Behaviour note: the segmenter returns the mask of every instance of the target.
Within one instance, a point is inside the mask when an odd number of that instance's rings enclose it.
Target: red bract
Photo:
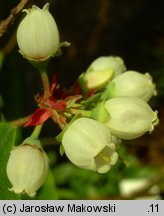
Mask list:
[[[55,101],[54,97],[50,97],[49,100],[49,101],[51,105],[52,109],[54,109],[59,112],[61,112],[65,109],[67,105],[66,101],[62,100]]]
[[[69,108],[73,107],[76,102],[77,101],[82,98],[82,95],[78,94],[80,93],[80,89],[78,83],[75,83],[75,84],[72,89],[68,90],[59,86],[56,81],[56,76],[53,76],[51,85],[50,86],[50,95],[49,97],[45,97],[45,93],[44,95],[37,94],[35,97],[35,99],[37,103],[40,108],[36,109],[34,113],[31,116],[29,120],[25,125],[25,127],[28,126],[35,126],[41,124],[43,124],[48,118],[52,117],[52,118],[56,123],[60,123],[58,121],[59,119],[62,123],[66,123],[66,118],[62,116],[62,110],[63,112],[65,108]],[[56,110],[60,118],[55,119],[57,118],[54,115],[53,110]]]
[[[35,126],[41,124],[43,124],[46,120],[52,116],[52,111],[49,109],[43,108],[39,108],[37,109],[36,109],[34,113],[30,116],[30,118],[26,124],[25,123],[24,127],[31,126]]]

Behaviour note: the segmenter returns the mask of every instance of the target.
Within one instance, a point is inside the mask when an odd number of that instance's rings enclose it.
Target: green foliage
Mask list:
[[[120,149],[119,147],[118,152],[120,157],[120,161],[119,170],[121,176],[121,180],[123,178],[139,178],[144,177],[142,178],[148,177],[148,178],[154,175],[154,169],[150,166],[146,165],[142,166],[139,161],[139,160],[136,156],[129,153],[125,143],[122,143]]]
[[[16,137],[16,128],[6,123],[0,123],[0,168],[1,166],[0,173],[0,199],[2,200],[19,199],[19,196],[18,196],[7,189],[11,188],[11,185],[7,177],[6,171],[6,167],[10,152],[13,147],[15,143]]]

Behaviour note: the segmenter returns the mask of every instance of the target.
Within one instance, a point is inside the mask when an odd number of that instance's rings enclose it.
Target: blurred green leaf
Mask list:
[[[59,198],[62,199],[92,199],[109,196],[111,195],[115,195],[119,194],[118,185],[119,177],[117,168],[112,170],[105,174],[100,174],[96,172],[79,168],[68,162],[69,163],[64,163],[55,167],[53,172],[56,177],[56,181],[58,189]]]
[[[74,200],[78,199],[78,196],[76,192],[71,189],[65,188],[60,189],[62,188],[58,189],[58,194],[60,199],[62,199],[67,200],[65,199],[69,200],[74,199]]]
[[[14,200],[19,199],[19,196],[9,191],[8,189],[11,188],[11,185],[7,177],[6,171],[6,167],[10,152],[13,147],[15,143],[16,137],[16,128],[6,123],[0,123],[0,168],[1,166],[0,173],[0,199],[3,200]]]

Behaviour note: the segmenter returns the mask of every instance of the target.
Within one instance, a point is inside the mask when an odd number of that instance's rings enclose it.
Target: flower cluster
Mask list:
[[[129,140],[137,138],[148,132],[150,133],[154,130],[154,126],[158,124],[157,111],[153,111],[147,102],[150,100],[153,95],[156,95],[156,89],[151,77],[148,73],[144,74],[134,71],[126,71],[126,67],[123,60],[120,57],[108,56],[106,57],[101,57],[93,61],[87,70],[79,78],[79,82],[84,93],[94,90],[95,94],[88,98],[88,100],[81,102],[85,107],[90,108],[91,114],[90,118],[85,118],[83,117],[76,120],[71,124],[63,136],[62,143],[66,154],[71,161],[76,165],[80,167],[93,170],[97,170],[99,172],[106,172],[110,169],[112,165],[116,163],[118,157],[116,152],[118,141],[122,139]],[[106,74],[110,74],[110,76],[106,76]]]
[[[46,154],[40,145],[38,138],[41,127],[47,119],[52,118],[57,125],[63,130],[56,138],[61,144],[61,148],[72,163],[81,168],[96,171],[100,173],[107,173],[117,161],[119,156],[117,150],[122,139],[129,140],[137,138],[148,132],[150,133],[154,130],[154,126],[158,124],[157,111],[153,111],[148,103],[152,96],[157,94],[155,85],[152,80],[152,78],[149,73],[142,74],[136,71],[128,71],[122,58],[117,56],[103,56],[94,60],[86,70],[79,77],[74,88],[70,90],[61,89],[54,79],[50,86],[46,72],[45,63],[50,57],[55,56],[60,47],[58,30],[55,21],[49,11],[49,4],[47,4],[41,9],[35,6],[28,10],[24,10],[27,14],[18,27],[17,35],[17,39],[21,54],[31,62],[35,62],[36,67],[40,72],[43,83],[44,91],[43,95],[39,94],[35,97],[38,107],[24,126],[36,126],[32,135],[19,146],[12,150],[7,166],[7,175],[13,186],[11,190],[17,193],[26,193],[32,197],[43,183],[47,174],[48,168],[48,160]]]

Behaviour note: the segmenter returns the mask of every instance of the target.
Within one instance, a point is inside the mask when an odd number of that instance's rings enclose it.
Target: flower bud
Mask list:
[[[74,121],[66,131],[63,136],[62,143],[66,154],[70,161],[77,166],[85,169],[94,170],[100,173],[105,173],[110,170],[111,166],[115,164],[118,158],[118,155],[115,150],[116,148],[114,143],[112,143],[112,137],[109,129],[103,124],[95,120],[87,118],[82,117]]]
[[[104,94],[108,94],[107,98],[120,97],[120,96],[135,97],[140,98],[147,102],[148,101],[149,101],[152,96],[157,94],[155,87],[155,85],[152,81],[152,77],[147,73],[146,74],[142,74],[138,72],[134,71],[128,71],[118,76],[111,81],[107,87],[107,89]]]
[[[30,60],[39,61],[43,61],[48,59],[56,53],[59,48],[60,45],[59,40],[59,34],[57,26],[55,21],[49,11],[49,3],[47,3],[43,8],[43,9],[38,8],[37,6],[33,5],[31,9],[27,10],[23,10],[27,13],[25,17],[21,22],[18,28],[17,35],[17,39],[18,45],[20,49],[21,54],[26,58]]]
[[[105,88],[111,80],[114,77],[118,75],[126,70],[126,65],[125,67],[123,60],[119,57],[107,56],[103,56],[96,59],[91,63],[86,72],[81,74],[79,78],[79,82],[81,87],[83,91],[87,93],[88,91],[95,90],[99,90]]]
[[[154,112],[148,104],[144,101],[138,98],[123,97],[119,97],[117,98],[113,98],[109,100],[106,101],[105,106],[108,111],[110,116],[106,124],[114,135],[120,138],[129,140],[137,138],[141,136],[145,133],[147,132],[151,132],[154,130],[154,126],[158,124],[157,112]]]
[[[106,87],[106,86],[112,78],[114,73],[113,69],[108,68],[103,70],[92,71],[84,73],[81,74],[79,78],[79,82],[81,87],[84,92],[86,92],[90,91],[94,89],[95,90],[99,90]]]
[[[122,73],[126,71],[126,67],[124,63],[123,59],[117,56],[102,56],[98,58],[93,61],[90,65],[87,70],[87,72],[103,70],[111,69],[114,70],[114,77],[115,77]]]
[[[7,164],[7,175],[9,179],[13,186],[10,190],[16,193],[21,194],[26,193],[31,197],[35,195],[37,190],[41,187],[44,182],[48,172],[48,159],[46,154],[41,148],[36,145],[26,144],[22,144],[12,150]]]

